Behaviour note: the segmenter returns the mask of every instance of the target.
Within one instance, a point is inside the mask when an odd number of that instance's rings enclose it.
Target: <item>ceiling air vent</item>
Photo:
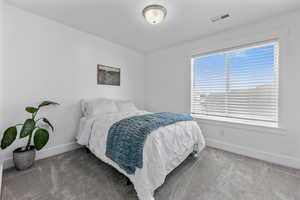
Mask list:
[[[228,13],[226,14],[221,15],[211,18],[212,23],[213,22],[216,22],[222,20],[223,20],[230,17],[230,14]]]

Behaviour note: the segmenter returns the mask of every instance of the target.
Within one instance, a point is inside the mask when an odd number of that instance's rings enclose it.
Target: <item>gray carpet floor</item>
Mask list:
[[[300,200],[300,170],[291,169],[275,165],[238,155],[210,148],[206,148],[197,159],[190,156],[177,168],[168,176],[164,184],[156,191],[155,196],[156,200]],[[74,151],[65,153],[57,156],[38,161],[31,169],[19,172],[13,169],[5,170],[3,177],[2,200],[137,200],[136,194],[132,185],[126,185],[126,178],[111,167],[100,161],[91,154],[86,153],[84,149],[79,149]]]

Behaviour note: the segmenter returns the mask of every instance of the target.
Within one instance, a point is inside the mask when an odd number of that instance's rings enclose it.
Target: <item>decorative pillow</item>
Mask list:
[[[138,110],[132,101],[117,101],[116,103],[118,107],[119,112],[127,112],[136,111]]]
[[[115,102],[112,100],[100,98],[101,99],[87,100],[82,100],[81,103],[82,111],[84,116],[87,117],[96,115],[100,114],[104,114],[118,112],[118,108]]]

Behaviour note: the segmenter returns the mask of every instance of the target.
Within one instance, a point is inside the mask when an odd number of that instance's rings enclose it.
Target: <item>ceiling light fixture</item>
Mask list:
[[[143,9],[143,15],[148,23],[153,24],[157,24],[162,22],[166,16],[167,12],[166,8],[160,5],[149,5]]]

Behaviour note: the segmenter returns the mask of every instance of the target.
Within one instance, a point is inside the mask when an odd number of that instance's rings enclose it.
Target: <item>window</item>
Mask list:
[[[221,51],[192,58],[192,77],[191,112],[193,116],[197,116],[228,121],[255,124],[260,125],[273,126],[277,127],[278,121],[278,58],[279,44],[275,41],[270,42],[266,42],[245,47],[234,48],[229,50]]]

